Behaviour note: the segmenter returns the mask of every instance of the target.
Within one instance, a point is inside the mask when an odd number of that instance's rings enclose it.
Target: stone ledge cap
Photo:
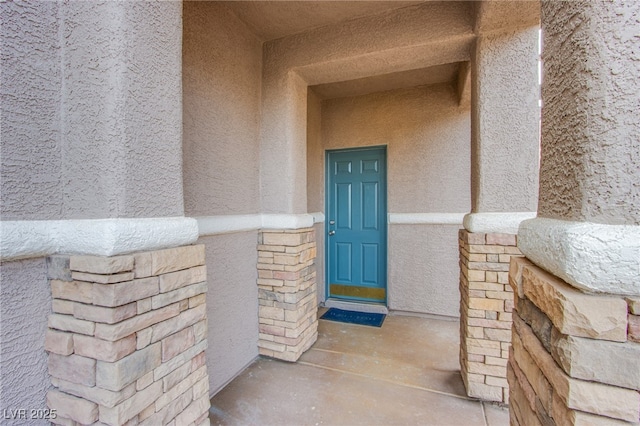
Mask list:
[[[609,225],[584,222],[575,222],[544,218],[536,218],[521,222],[518,234],[518,247],[526,257],[542,268],[559,277],[574,287],[590,292],[616,294],[633,296],[640,295],[640,226],[628,225]]]
[[[481,212],[479,213],[470,213],[464,216],[463,225],[466,230],[473,233],[494,233],[517,234],[520,223],[528,219],[536,218],[536,212]]]
[[[4,261],[46,256],[59,253],[89,255],[108,256],[187,245],[194,243],[198,238],[198,226],[195,219],[183,217],[164,217],[160,218],[130,218],[24,221],[0,221],[0,260]]]

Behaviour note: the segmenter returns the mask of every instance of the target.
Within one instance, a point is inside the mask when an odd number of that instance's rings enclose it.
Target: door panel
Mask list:
[[[327,255],[326,259],[329,297],[345,299],[381,302],[386,302],[386,240],[387,236],[386,219],[386,148],[380,147],[334,151],[328,151],[327,156]]]

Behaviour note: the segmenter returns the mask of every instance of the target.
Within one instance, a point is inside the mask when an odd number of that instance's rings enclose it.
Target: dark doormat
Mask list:
[[[377,327],[381,327],[386,316],[385,314],[360,312],[351,311],[334,308],[330,308],[325,314],[319,318],[322,319],[331,321]]]

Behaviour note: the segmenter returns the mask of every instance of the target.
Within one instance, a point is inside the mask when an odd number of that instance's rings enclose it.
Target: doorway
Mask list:
[[[325,223],[326,241],[326,261],[327,293],[328,298],[350,301],[381,303],[386,304],[387,298],[387,196],[386,191],[387,181],[386,147],[376,147],[358,148],[326,151],[326,206],[327,218]]]

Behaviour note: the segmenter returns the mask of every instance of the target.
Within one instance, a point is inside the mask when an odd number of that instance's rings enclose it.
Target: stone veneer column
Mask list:
[[[472,50],[471,71],[471,213],[464,217],[464,230],[460,230],[460,282],[461,302],[460,359],[462,378],[469,396],[491,401],[508,403],[508,387],[506,371],[511,335],[512,294],[508,281],[508,268],[510,257],[521,254],[516,245],[516,234],[521,221],[535,216],[538,180],[539,125],[538,46],[539,9],[534,2],[507,2],[486,1],[477,3],[475,23],[476,43]]]
[[[640,298],[587,294],[576,289],[523,258],[511,260],[510,282],[513,287],[516,307],[513,322],[513,342],[508,369],[508,377],[510,388],[510,416],[512,425],[562,425],[585,424],[596,425],[639,424],[640,417]]]
[[[259,237],[258,256],[259,322],[259,353],[263,355],[287,361],[295,361],[317,340],[317,293],[315,264],[316,250],[315,233],[313,227],[293,230],[262,230]]]
[[[513,295],[508,280],[509,264],[511,257],[521,255],[516,245],[516,236],[511,234],[471,233],[463,229],[459,233],[460,259],[460,289],[461,297],[460,320],[461,334],[460,355],[461,373],[468,395],[489,401],[508,402],[508,388],[506,369],[510,345],[513,303]]]
[[[206,293],[207,289],[204,245],[197,245],[112,257],[90,256],[53,256],[50,260],[49,274],[53,301],[45,345],[49,354],[48,367],[54,389],[47,393],[47,405],[57,413],[56,424],[101,424],[114,425],[131,424],[148,425],[185,424],[208,425],[209,396],[208,391],[208,376],[204,352],[207,346]]]
[[[640,46],[640,3],[600,1],[576,2],[542,1],[543,61],[544,65],[539,218],[522,222],[518,234],[518,245],[527,259],[512,260],[510,279],[517,292],[509,375],[512,425],[635,424],[640,424],[640,348],[638,319],[640,290],[640,186],[640,116],[637,111],[640,81],[637,77],[640,63],[635,53]]]

